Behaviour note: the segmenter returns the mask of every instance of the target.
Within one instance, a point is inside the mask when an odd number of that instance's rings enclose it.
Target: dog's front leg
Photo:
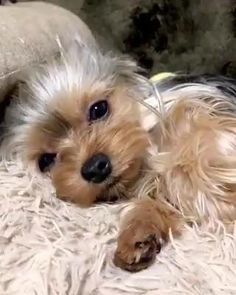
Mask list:
[[[119,235],[117,249],[114,258],[115,265],[121,268],[132,272],[136,272],[146,268],[154,262],[156,254],[160,252],[162,244],[168,241],[169,231],[170,229],[175,237],[180,234],[182,226],[182,219],[180,215],[166,203],[148,198],[136,202],[134,208],[130,210],[123,221],[123,224]]]

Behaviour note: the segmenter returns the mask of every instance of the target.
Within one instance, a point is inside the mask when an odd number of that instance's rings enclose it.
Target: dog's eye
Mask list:
[[[109,106],[107,101],[106,100],[102,100],[95,103],[90,107],[89,112],[89,121],[95,121],[104,117],[109,114]]]
[[[49,171],[49,170],[55,162],[56,154],[57,153],[46,153],[42,154],[39,158],[38,162],[38,166],[41,172],[45,172]]]

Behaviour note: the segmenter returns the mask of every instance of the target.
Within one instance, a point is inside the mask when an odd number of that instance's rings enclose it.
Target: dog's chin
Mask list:
[[[104,194],[100,196],[96,199],[95,204],[105,203],[112,204],[118,203],[118,202],[122,200],[122,198],[120,198],[120,196],[113,195],[108,193],[109,194]]]
[[[116,203],[129,198],[129,187],[123,181],[121,177],[111,177],[102,184],[103,188],[101,190],[101,185],[98,185],[98,189],[96,189],[96,185],[92,185],[93,189],[93,194],[89,189],[85,191],[77,191],[75,194],[76,188],[74,185],[74,189],[70,189],[71,193],[68,193],[69,190],[63,188],[64,191],[57,189],[57,197],[62,200],[71,202],[76,204],[84,208],[90,207],[94,204],[103,203]],[[64,192],[67,191],[67,193]],[[83,196],[83,198],[80,197]],[[87,191],[87,195],[86,192]]]
[[[105,203],[112,204],[121,202],[128,199],[129,198],[129,194],[125,194],[124,192],[118,192],[115,190],[108,190],[103,193],[104,194],[99,195],[96,199],[95,204],[101,203]]]
[[[110,203],[116,203],[127,198],[124,193],[124,188],[122,184],[121,183],[121,177],[113,177],[107,181],[106,188],[96,199],[95,203],[105,203],[103,202]]]

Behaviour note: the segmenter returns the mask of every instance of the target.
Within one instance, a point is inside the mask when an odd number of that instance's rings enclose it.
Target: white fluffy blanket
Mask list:
[[[185,234],[182,239],[173,241],[162,250],[153,266],[146,270],[135,274],[130,274],[115,267],[112,262],[112,257],[115,247],[120,214],[126,205],[103,205],[88,209],[81,209],[75,206],[56,199],[52,187],[47,179],[40,179],[36,176],[32,177],[23,167],[20,161],[14,158],[5,163],[1,162],[0,171],[0,295],[29,295],[38,294],[63,295],[138,294],[158,295],[171,294],[236,294],[236,233],[232,235],[226,234],[223,227],[219,222],[200,229],[195,226],[191,228],[187,226]]]
[[[116,244],[119,220],[128,204],[114,205],[102,205],[88,209],[82,209],[74,205],[56,199],[54,191],[48,179],[37,175],[33,175],[26,170],[17,156],[12,157],[8,156],[8,161],[0,161],[0,295],[91,295],[141,294],[152,295],[178,294],[189,295],[209,295],[236,294],[236,232],[230,235],[225,232],[224,228],[219,222],[215,221],[201,228],[194,226],[185,228],[185,233],[180,240],[173,240],[163,248],[156,260],[155,264],[146,270],[133,274],[118,269],[111,263]]]

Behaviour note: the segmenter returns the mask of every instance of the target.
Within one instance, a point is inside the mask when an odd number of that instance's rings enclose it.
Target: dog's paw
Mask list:
[[[118,239],[118,246],[114,258],[114,264],[119,267],[125,270],[132,272],[137,272],[142,270],[146,268],[152,264],[155,260],[156,254],[160,252],[161,248],[161,237],[157,230],[148,225],[140,226],[131,226],[127,229],[122,232]]]

